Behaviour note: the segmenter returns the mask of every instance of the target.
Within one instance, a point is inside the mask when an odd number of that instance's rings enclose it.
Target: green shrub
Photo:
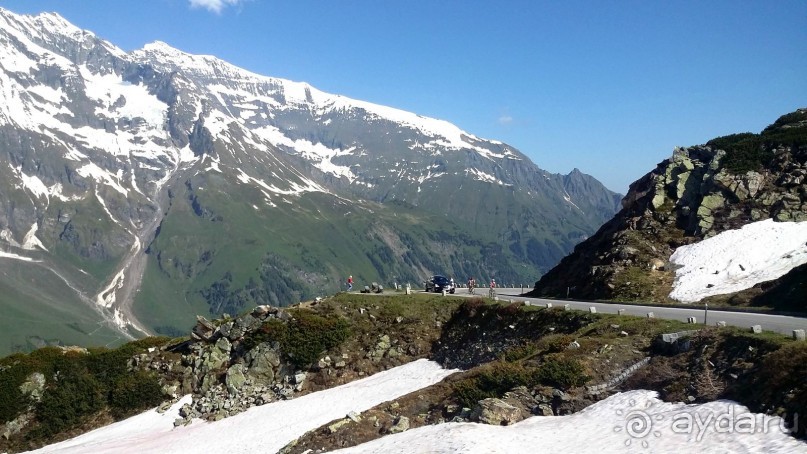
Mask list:
[[[308,311],[294,311],[294,319],[288,323],[286,335],[282,342],[283,349],[297,367],[304,367],[316,361],[322,353],[337,346],[349,338],[351,332],[349,323],[343,318],[325,318]]]
[[[243,339],[242,344],[246,350],[250,350],[259,344],[266,342],[282,342],[287,333],[287,327],[285,323],[277,319],[269,319],[262,323],[259,328],[247,334]]]
[[[537,378],[542,384],[557,387],[565,390],[575,386],[582,386],[588,381],[588,377],[584,373],[583,367],[577,360],[560,357],[554,357],[546,360],[539,368],[537,374]]]
[[[538,378],[534,370],[525,367],[519,363],[496,362],[483,367],[477,376],[456,382],[453,387],[458,400],[461,404],[467,407],[473,407],[480,399],[500,397],[505,393],[519,386],[532,387],[538,383]]]
[[[769,165],[773,157],[773,149],[782,146],[796,149],[807,145],[807,127],[792,127],[801,122],[807,122],[807,111],[797,111],[782,116],[763,130],[761,134],[746,133],[727,135],[710,140],[706,145],[716,149],[722,149],[727,153],[722,162],[728,170],[737,173],[743,173],[752,170],[758,170]]]
[[[293,318],[285,323],[276,319],[271,319],[263,323],[259,329],[245,337],[244,344],[245,348],[250,349],[263,342],[278,342],[287,359],[300,368],[304,368],[316,361],[322,353],[337,346],[351,336],[351,330],[349,322],[345,319],[334,316],[325,317],[306,310],[291,311]]]
[[[565,350],[569,344],[575,340],[575,336],[568,334],[551,334],[539,339],[538,346],[549,353],[556,353]]]
[[[94,377],[79,367],[62,369],[55,386],[48,387],[36,409],[36,417],[39,424],[34,433],[39,436],[49,436],[75,427],[81,424],[87,416],[101,409],[105,403],[101,385]]]
[[[29,354],[16,353],[0,360],[0,423],[14,419],[24,411],[29,404],[28,398],[23,395],[19,388],[22,383],[34,372],[41,372],[47,377],[51,377],[65,359],[61,349],[54,347],[46,347],[34,351]]]
[[[108,399],[114,418],[121,418],[158,405],[163,401],[164,395],[156,377],[153,374],[146,371],[137,371],[119,378],[110,390]]]
[[[130,352],[122,347],[119,349],[112,350],[102,349],[97,349],[91,350],[85,361],[88,372],[99,378],[101,382],[107,385],[113,383],[121,377],[129,373],[127,369],[127,362],[134,354],[134,352]]]
[[[530,357],[537,353],[539,349],[535,344],[528,343],[528,344],[513,347],[505,351],[502,357],[503,360],[507,362],[514,362],[522,360]]]
[[[27,400],[19,389],[19,387],[30,373],[34,371],[30,364],[26,363],[18,363],[16,364],[7,366],[0,371],[0,423],[15,419],[27,407]]]
[[[797,111],[786,114],[780,117],[772,124],[767,127],[763,130],[763,135],[776,132],[780,128],[785,125],[797,123],[802,122],[807,122],[807,110],[797,110]]]
[[[379,315],[379,319],[383,322],[391,322],[398,317],[402,317],[406,314],[406,309],[402,303],[397,299],[389,299],[391,300],[384,301],[381,307]]]

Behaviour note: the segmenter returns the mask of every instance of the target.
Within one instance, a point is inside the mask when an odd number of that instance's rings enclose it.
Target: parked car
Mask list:
[[[455,293],[455,285],[453,279],[448,278],[444,276],[438,275],[434,275],[426,281],[425,286],[425,290],[428,292],[441,292],[444,290],[447,292],[452,294]]]

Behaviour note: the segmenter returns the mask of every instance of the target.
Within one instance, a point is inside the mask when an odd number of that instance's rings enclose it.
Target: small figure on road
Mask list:
[[[347,287],[347,291],[351,291],[353,287],[353,278],[351,274],[348,278],[346,283]]]

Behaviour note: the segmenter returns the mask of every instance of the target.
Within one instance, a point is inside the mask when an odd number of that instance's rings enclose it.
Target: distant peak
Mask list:
[[[144,51],[151,51],[168,52],[166,51],[174,52],[178,52],[182,53],[182,52],[166,43],[162,41],[157,40],[146,44],[143,48]]]
[[[70,22],[56,12],[44,12],[32,17],[34,21],[39,23],[43,26],[50,28],[53,27],[55,31],[59,31],[65,34],[71,34],[82,33],[88,35],[94,35],[94,33],[81,29]]]

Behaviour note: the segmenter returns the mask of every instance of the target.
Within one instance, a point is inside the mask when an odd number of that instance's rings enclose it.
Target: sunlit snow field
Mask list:
[[[769,219],[748,224],[739,229],[726,231],[712,237],[691,245],[680,247],[672,254],[670,261],[674,266],[678,266],[673,290],[669,297],[684,302],[696,302],[709,296],[731,293],[750,288],[759,283],[777,279],[796,267],[807,263],[807,222],[776,222]]]
[[[533,417],[508,427],[469,423],[450,423],[414,429],[344,450],[353,453],[556,453],[659,452],[807,452],[807,444],[788,436],[786,424],[778,418],[749,413],[745,407],[729,401],[721,401],[700,405],[661,402],[652,391],[633,391],[614,395],[574,415],[558,417]],[[310,394],[296,399],[268,404],[217,422],[195,421],[187,427],[173,427],[179,408],[191,399],[187,395],[163,415],[153,410],[34,452],[61,453],[272,453],[309,431],[353,411],[359,412],[438,382],[456,371],[443,369],[435,362],[420,360],[342,386]]]

